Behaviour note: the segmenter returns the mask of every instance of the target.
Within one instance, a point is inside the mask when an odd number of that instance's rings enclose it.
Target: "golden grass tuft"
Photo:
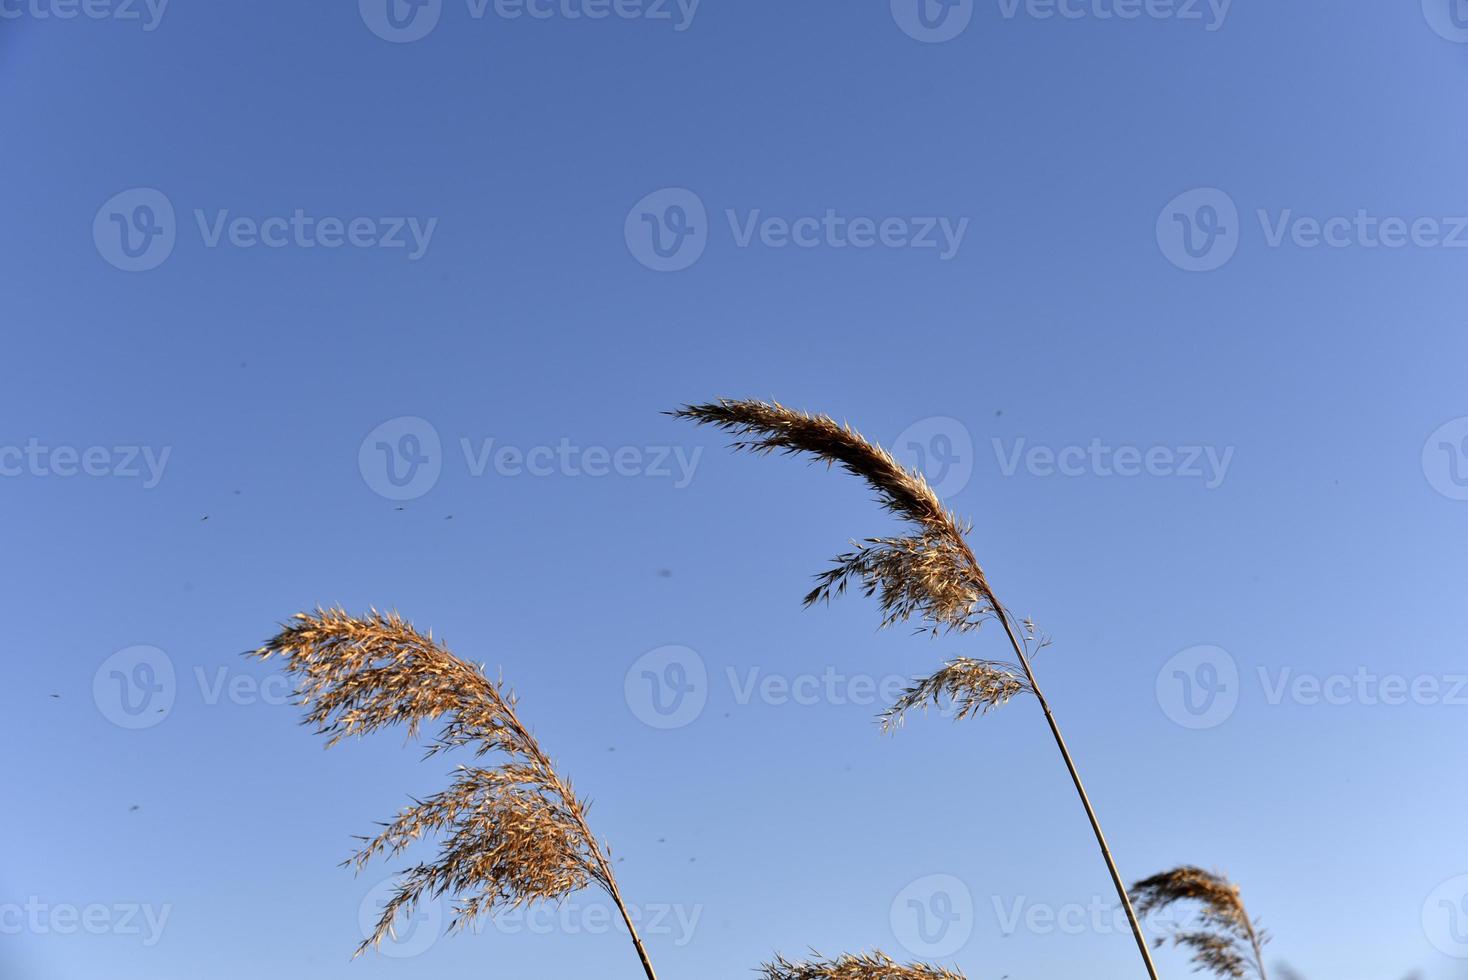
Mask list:
[[[867,539],[857,551],[837,556],[833,568],[821,574],[805,601],[808,605],[843,593],[851,580],[860,582],[866,595],[878,598],[885,626],[917,616],[926,619],[933,630],[971,630],[994,611],[994,600],[981,569],[963,537],[969,528],[944,507],[921,473],[904,468],[887,451],[829,417],[798,412],[775,403],[725,399],[709,404],[689,405],[671,413],[675,417],[714,426],[737,436],[732,448],[758,454],[779,453],[806,456],[842,468],[866,481],[883,508],[916,526],[914,535]]]
[[[924,964],[900,965],[878,950],[868,954],[845,954],[833,960],[821,960],[818,954],[812,953],[813,959],[799,962],[792,962],[779,955],[772,963],[762,965],[759,972],[763,980],[967,980],[962,973]]]
[[[1171,935],[1174,944],[1191,949],[1197,969],[1210,971],[1227,980],[1242,980],[1252,973],[1261,980],[1267,980],[1261,949],[1269,937],[1247,913],[1239,887],[1222,875],[1191,866],[1182,866],[1135,883],[1132,887],[1137,909],[1144,915],[1181,902],[1195,903],[1199,906],[1196,920],[1190,925],[1177,927]]]
[[[940,705],[945,698],[956,710],[955,720],[986,714],[1021,693],[1034,693],[1031,684],[1013,664],[956,657],[929,677],[917,681],[903,692],[895,704],[882,715],[881,724],[883,732],[889,732],[901,726],[907,713],[914,709]]]
[[[921,474],[901,466],[886,450],[827,416],[806,414],[775,403],[727,399],[708,404],[687,406],[671,414],[734,433],[733,448],[749,452],[798,454],[841,467],[866,481],[884,508],[916,526],[911,536],[867,538],[857,550],[837,556],[803,600],[807,606],[844,594],[852,583],[879,603],[883,628],[917,617],[932,632],[973,630],[1000,608],[964,536],[971,530],[944,507]],[[949,698],[957,707],[959,719],[989,712],[1019,693],[1035,693],[1033,683],[1019,664],[958,658],[929,677],[919,679],[880,717],[883,731],[895,730],[910,710]],[[1033,626],[1026,621],[1026,644],[1033,638]]]
[[[908,537],[865,539],[858,550],[836,556],[833,567],[817,576],[817,585],[803,600],[807,606],[844,594],[850,581],[859,581],[865,597],[876,598],[883,613],[882,628],[916,617],[927,620],[933,630],[963,631],[975,628],[992,609],[981,571],[967,560],[963,551],[946,538],[933,534],[921,534]]]
[[[515,696],[394,612],[355,617],[338,608],[298,614],[253,655],[263,659],[282,657],[285,671],[296,679],[298,702],[307,708],[304,723],[315,725],[331,744],[399,724],[416,736],[425,724],[442,723],[427,747],[427,756],[466,747],[478,758],[496,756],[492,766],[457,766],[449,788],[403,809],[345,863],[360,870],[376,856],[394,857],[416,842],[431,837],[442,839],[436,859],[407,869],[370,936],[357,950],[358,955],[391,935],[396,917],[423,899],[451,895],[454,902],[453,930],[461,929],[478,917],[533,902],[557,900],[594,883],[606,890],[627,917],[611,871],[610,852],[588,829],[585,803],[577,797],[517,715]],[[650,978],[645,952],[628,918],[627,924]]]

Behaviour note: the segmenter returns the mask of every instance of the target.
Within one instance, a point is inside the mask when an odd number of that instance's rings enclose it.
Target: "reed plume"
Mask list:
[[[812,953],[813,959],[800,962],[792,962],[778,955],[773,962],[762,965],[759,972],[763,980],[967,980],[962,973],[924,964],[900,965],[878,950],[869,954],[843,955],[833,960],[821,960],[818,954]]]
[[[435,837],[442,841],[436,858],[405,871],[371,935],[357,948],[358,955],[392,935],[395,918],[421,901],[451,894],[454,902],[453,931],[485,915],[539,901],[554,901],[594,884],[605,890],[619,909],[648,979],[656,977],[611,871],[610,849],[590,833],[585,805],[517,716],[515,695],[393,612],[355,617],[337,608],[298,614],[253,655],[263,660],[277,655],[297,681],[296,697],[307,710],[303,723],[315,725],[328,744],[401,724],[412,738],[428,722],[442,725],[427,747],[427,757],[466,747],[478,760],[493,756],[492,765],[457,767],[448,789],[406,807],[375,836],[359,838],[362,847],[344,864],[360,870],[376,856],[394,857],[422,838]]]
[[[1197,916],[1191,924],[1177,927],[1171,935],[1173,943],[1192,950],[1192,960],[1198,971],[1207,970],[1226,980],[1244,980],[1251,973],[1261,980],[1267,980],[1262,950],[1269,937],[1256,920],[1251,919],[1243,903],[1240,888],[1222,875],[1191,866],[1182,866],[1135,883],[1132,887],[1138,910],[1144,915],[1184,902],[1197,904]]]
[[[982,715],[1006,703],[1018,693],[1034,693],[1031,685],[1011,664],[957,657],[933,675],[915,681],[881,717],[883,731],[894,730],[901,725],[910,710],[940,704],[945,696],[955,710],[958,721],[974,715]]]
[[[841,468],[867,482],[880,506],[909,525],[906,536],[867,538],[853,551],[837,556],[832,567],[818,576],[816,587],[804,598],[807,606],[843,593],[853,582],[878,603],[884,627],[917,617],[931,633],[973,631],[989,618],[998,620],[1015,655],[1016,663],[967,660],[953,661],[928,678],[918,681],[883,717],[884,728],[892,729],[911,708],[949,697],[962,717],[985,713],[1020,693],[1032,694],[1040,705],[1086,813],[1150,979],[1158,980],[1148,944],[1076,767],[1031,666],[1032,645],[1043,646],[1027,619],[1023,644],[1007,611],[996,597],[966,538],[969,526],[946,509],[921,473],[903,467],[886,450],[828,416],[795,411],[777,403],[724,399],[716,402],[686,406],[669,414],[733,434],[732,448],[757,454],[800,455]]]

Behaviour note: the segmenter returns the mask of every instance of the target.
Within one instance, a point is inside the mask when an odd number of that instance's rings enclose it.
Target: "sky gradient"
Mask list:
[[[1468,845],[1463,838],[1468,447],[1463,91],[1468,71],[1468,11],[1443,3],[935,2],[531,2],[166,4],[0,0],[5,384],[0,387],[0,585],[9,609],[0,717],[10,795],[0,822],[0,979],[638,977],[637,961],[600,896],[441,939],[431,917],[394,952],[349,960],[393,862],[356,877],[336,866],[375,822],[442,784],[447,767],[389,733],[322,752],[270,666],[240,657],[304,607],[395,608],[513,685],[526,719],[593,807],[663,977],[742,978],[772,954],[870,949],[960,965],[972,979],[1140,976],[1084,818],[1036,705],[1020,700],[983,719],[915,718],[895,737],[876,731],[885,691],[955,655],[1002,657],[1002,633],[935,639],[887,630],[860,596],[803,611],[810,578],[849,541],[894,528],[853,479],[787,459],[746,459],[663,411],[720,396],[770,398],[847,420],[925,470],[972,534],[996,593],[1055,639],[1036,665],[1126,875],[1134,879],[1186,862],[1227,871],[1275,937],[1267,957],[1313,980],[1468,978]],[[1166,977],[1188,975],[1184,955],[1158,952]]]

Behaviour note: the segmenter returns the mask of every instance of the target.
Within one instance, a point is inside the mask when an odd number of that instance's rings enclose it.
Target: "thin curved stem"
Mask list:
[[[1120,901],[1125,911],[1138,948],[1151,980],[1158,980],[1158,974],[1150,953],[1149,946],[1093,807],[1049,705],[1041,690],[1022,644],[1017,638],[1006,611],[990,592],[988,597],[1040,705],[1086,813]]]
[[[568,785],[562,781],[548,758],[535,740],[512,713],[510,723],[526,744],[528,752],[538,759],[555,780],[557,792],[582,833],[587,846],[600,871],[600,881],[614,902],[626,927],[648,980],[657,980],[650,958],[621,895],[614,875],[601,845],[591,831],[586,819],[583,807]]]
[[[1254,966],[1260,980],[1269,980],[1264,966],[1262,946],[1263,942],[1254,928],[1254,924],[1250,921],[1245,913],[1244,917],[1245,929],[1254,954]]]
[[[604,870],[609,892],[627,928],[648,980],[658,980],[655,973],[644,945],[620,894],[615,879],[605,861],[598,852],[598,861]]]

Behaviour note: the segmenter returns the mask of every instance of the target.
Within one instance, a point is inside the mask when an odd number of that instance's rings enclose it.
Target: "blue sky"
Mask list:
[[[1468,12],[1442,4],[983,2],[919,10],[915,2],[512,3],[223,5],[3,0],[0,33],[6,382],[0,389],[0,471],[9,679],[0,697],[9,791],[0,874],[0,971],[6,978],[391,978],[472,970],[503,977],[639,976],[604,898],[578,894],[561,911],[437,939],[431,918],[395,952],[348,962],[390,863],[356,878],[335,864],[412,793],[432,792],[447,768],[389,734],[323,752],[264,665],[240,658],[296,609],[394,607],[514,684],[526,719],[586,795],[664,977],[742,977],[772,953],[870,948],[962,965],[970,977],[1139,976],[1134,949],[1108,913],[1109,883],[1037,707],[1023,701],[961,727],[935,716],[879,737],[880,690],[955,655],[1001,656],[1001,636],[933,639],[886,631],[862,599],[802,611],[810,576],[852,539],[892,528],[854,482],[793,461],[743,459],[661,411],[718,395],[764,397],[837,415],[923,465],[961,515],[998,594],[1055,638],[1037,668],[1129,878],[1190,862],[1227,871],[1276,936],[1269,955],[1311,978],[1456,980],[1468,974],[1468,848],[1463,841],[1463,548],[1468,522],[1465,129],[1457,123],[1468,58]],[[1164,974],[1185,975],[1186,958],[1163,950]]]

